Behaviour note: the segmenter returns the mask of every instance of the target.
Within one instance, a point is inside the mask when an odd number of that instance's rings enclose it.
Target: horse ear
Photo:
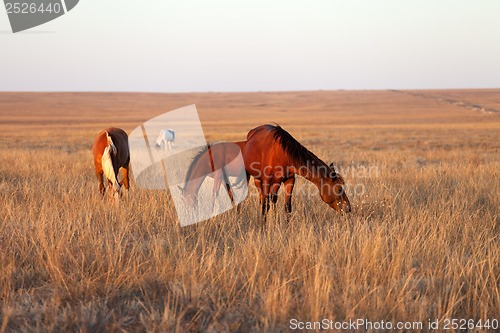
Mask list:
[[[338,175],[335,170],[335,168],[333,162],[329,165],[329,167],[331,170],[332,171],[330,175],[331,178],[336,178]]]

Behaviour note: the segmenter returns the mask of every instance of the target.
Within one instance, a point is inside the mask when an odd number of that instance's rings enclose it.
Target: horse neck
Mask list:
[[[316,155],[311,154],[310,158],[305,161],[292,161],[292,165],[294,166],[296,173],[305,178],[313,183],[319,188],[323,181],[328,178],[328,172],[329,168],[325,162],[315,156]]]
[[[188,171],[185,181],[185,186],[183,190],[185,196],[190,196],[194,197],[198,192],[202,184],[208,173],[212,172],[211,170],[207,170],[205,166],[206,166],[207,161],[205,160],[209,159],[209,150],[205,150],[199,158],[194,161],[194,165]]]

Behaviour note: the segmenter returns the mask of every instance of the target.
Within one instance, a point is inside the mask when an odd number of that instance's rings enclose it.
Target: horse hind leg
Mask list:
[[[107,182],[107,187],[108,197],[110,200],[113,196],[113,183],[112,181],[108,179]]]
[[[105,193],[105,188],[103,180],[103,172],[101,171],[96,171],[96,175],[98,180],[99,191],[102,197]]]
[[[116,204],[121,196],[123,179],[120,183],[117,178],[120,168],[118,167],[114,170],[116,177],[115,175],[115,179],[112,180],[108,179],[109,198],[115,200]]]
[[[122,167],[123,177],[122,182],[121,180],[120,185],[124,187],[126,191],[127,195],[127,200],[129,197],[130,179],[129,178],[129,166],[127,165],[126,167]]]
[[[108,196],[109,200],[113,200],[115,205],[118,204],[121,194],[121,187],[118,182],[118,181],[115,180],[115,181],[108,180]]]

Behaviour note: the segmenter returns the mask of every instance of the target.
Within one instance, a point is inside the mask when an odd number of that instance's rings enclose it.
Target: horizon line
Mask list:
[[[88,90],[1,90],[0,93],[62,93],[60,94],[69,93],[106,93],[129,94],[231,94],[274,93],[293,93],[316,92],[370,92],[368,91],[377,92],[402,91],[446,91],[444,90],[452,91],[463,90],[461,91],[472,90],[500,90],[500,87],[476,88],[471,87],[469,88],[414,88],[406,89],[408,88],[400,89],[393,88],[379,89],[322,89],[300,90],[266,90],[218,91],[167,91],[163,92],[157,91],[144,91],[122,90],[110,90],[106,91]]]

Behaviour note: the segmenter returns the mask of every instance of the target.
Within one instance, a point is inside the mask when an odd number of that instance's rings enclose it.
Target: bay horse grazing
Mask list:
[[[247,134],[247,141],[242,151],[246,170],[255,180],[255,184],[259,191],[262,208],[262,215],[266,214],[270,207],[269,200],[276,202],[278,190],[283,182],[285,190],[285,204],[288,214],[292,211],[291,199],[296,175],[300,175],[313,183],[318,188],[321,199],[332,208],[339,212],[351,212],[351,206],[344,189],[344,179],[334,170],[333,163],[329,166],[297,141],[286,131],[279,126],[267,124],[254,128]]]
[[[230,182],[228,177],[238,177],[234,184],[237,188],[245,180],[248,184],[249,176],[245,171],[241,170],[239,163],[232,163],[241,151],[247,141],[241,141],[239,142],[224,142],[216,143],[212,145],[208,145],[204,148],[194,157],[186,174],[185,181],[185,187],[181,189],[184,195],[191,203],[195,202],[198,192],[206,177],[210,177],[214,178],[213,193],[218,193],[220,186],[224,183],[230,199],[234,205],[234,195],[231,189]]]
[[[96,138],[93,145],[93,154],[95,170],[99,183],[99,191],[103,196],[106,190],[103,182],[107,180],[109,190],[111,195],[111,189],[116,194],[120,194],[122,184],[128,191],[129,187],[129,170],[130,156],[127,133],[121,129],[117,128],[107,128],[99,133]],[[124,175],[122,182],[118,182],[118,174],[121,167]]]
[[[159,150],[163,144],[163,148],[168,150],[172,149],[173,146],[175,142],[175,130],[171,129],[162,129],[159,135],[156,140],[155,147]]]

